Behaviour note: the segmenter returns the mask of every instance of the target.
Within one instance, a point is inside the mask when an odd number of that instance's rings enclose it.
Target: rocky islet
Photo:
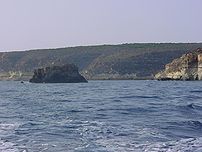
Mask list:
[[[73,64],[67,64],[63,65],[56,65],[43,68],[41,68],[34,70],[34,74],[32,78],[30,80],[31,83],[74,83],[87,82],[87,81],[78,71],[78,67],[77,67]]]

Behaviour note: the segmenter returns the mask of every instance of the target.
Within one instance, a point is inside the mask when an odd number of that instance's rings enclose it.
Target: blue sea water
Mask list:
[[[168,151],[172,152],[181,151],[199,152],[202,151],[202,81],[189,82],[177,81],[169,81],[165,82],[159,81],[89,81],[89,83],[71,84],[37,84],[14,82],[0,82],[0,152],[97,152],[143,152]]]

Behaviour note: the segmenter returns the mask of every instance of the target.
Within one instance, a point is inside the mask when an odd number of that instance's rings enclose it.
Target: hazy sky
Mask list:
[[[202,42],[202,13],[201,9],[202,5],[202,0],[0,0],[0,51],[17,50],[21,50],[37,48],[47,48],[81,45],[102,44],[135,43],[136,42]]]

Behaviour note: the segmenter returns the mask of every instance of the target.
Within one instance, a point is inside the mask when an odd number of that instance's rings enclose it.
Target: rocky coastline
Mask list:
[[[183,55],[179,58],[175,59],[170,63],[165,66],[165,70],[160,72],[155,75],[155,79],[164,81],[167,80],[183,80],[187,81],[196,80],[202,80],[202,48],[199,48]]]

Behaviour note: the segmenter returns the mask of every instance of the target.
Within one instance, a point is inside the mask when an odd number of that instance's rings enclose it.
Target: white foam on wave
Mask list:
[[[165,152],[182,152],[186,151],[195,152],[201,152],[202,150],[202,138],[187,138],[189,139],[184,139],[177,141],[172,141],[164,143],[157,143],[148,145],[144,145],[142,150],[146,152],[154,152],[158,151]]]
[[[123,135],[124,136],[118,134],[122,131],[124,132],[123,127],[122,129],[108,126],[104,123],[96,121],[90,121],[92,122],[84,121],[83,121],[80,128],[78,128],[78,130],[85,144],[81,145],[76,148],[76,150],[81,150],[90,149],[93,147],[97,150],[103,151],[116,152],[182,152],[186,151],[193,152],[202,152],[202,137],[197,138],[193,138],[183,139],[175,141],[169,141],[169,138],[162,134],[157,130],[149,128],[137,128],[135,129],[136,133],[135,134],[131,136]],[[158,142],[152,141],[153,138],[158,140],[159,141],[168,141],[166,142]],[[138,138],[138,140],[136,139],[134,138]]]
[[[0,140],[0,152],[19,152],[19,151],[16,147],[15,149],[15,144],[10,142],[5,142],[7,141]]]
[[[191,138],[187,139],[182,139],[178,141],[161,142],[151,143],[140,144],[134,143],[129,143],[132,141],[124,140],[103,140],[97,141],[101,144],[106,147],[107,150],[111,152],[111,151],[122,152],[183,152],[187,151],[192,152],[201,152],[202,150],[202,138]]]
[[[0,133],[5,133],[3,132],[7,133],[13,131],[19,127],[19,124],[15,123],[17,124],[0,124]]]
[[[19,127],[19,124],[15,123],[17,124],[11,124],[1,123],[0,126],[0,134],[1,138],[5,136],[4,135],[6,136],[13,133],[15,130],[16,129]],[[16,148],[14,143],[4,140],[0,139],[0,152],[18,152],[20,151]]]

